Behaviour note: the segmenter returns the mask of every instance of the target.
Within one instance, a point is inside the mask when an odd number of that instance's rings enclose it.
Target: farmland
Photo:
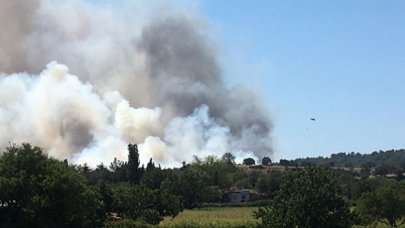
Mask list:
[[[258,220],[254,219],[252,214],[253,210],[258,209],[255,207],[210,207],[206,208],[202,208],[190,210],[185,210],[175,218],[167,217],[160,223],[159,227],[253,227],[260,222]]]

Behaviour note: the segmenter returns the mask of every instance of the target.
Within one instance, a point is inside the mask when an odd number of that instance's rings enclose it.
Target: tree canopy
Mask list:
[[[270,165],[272,161],[271,160],[269,157],[263,157],[262,161],[262,165]]]
[[[235,160],[236,158],[232,153],[228,152],[226,153],[224,153],[222,157],[222,160],[227,162],[229,164],[235,164]]]
[[[243,160],[243,164],[246,165],[255,165],[255,160],[252,158],[247,158]]]
[[[84,178],[78,171],[71,167],[65,162],[50,158],[43,154],[39,147],[33,147],[29,144],[23,144],[20,146],[13,145],[7,148],[5,152],[0,158],[0,217],[1,225],[5,227],[79,227],[90,226],[96,215],[96,211],[98,206],[98,197],[97,193],[87,186]]]
[[[129,144],[128,147],[128,153],[129,151],[128,158],[128,174],[129,182],[132,184],[139,184],[140,180],[142,176],[143,170],[139,167],[140,165],[138,148],[136,144]]]
[[[365,193],[360,198],[357,203],[356,211],[360,214],[362,218],[365,223],[370,223],[375,220],[377,220],[387,224],[393,227],[397,227],[400,225],[405,223],[405,182],[400,182],[398,183],[392,183],[385,186],[379,188],[371,192]]]
[[[280,189],[276,194],[273,202],[270,207],[260,208],[254,215],[261,219],[265,227],[349,227],[350,217],[349,211],[345,202],[338,192],[339,184],[337,177],[329,170],[325,168],[308,166],[302,169],[287,172],[282,178]]]

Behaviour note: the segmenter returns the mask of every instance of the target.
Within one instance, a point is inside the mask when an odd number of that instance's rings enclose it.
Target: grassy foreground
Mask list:
[[[253,218],[252,212],[258,207],[207,207],[209,208],[204,208],[189,210],[185,210],[175,218],[168,217],[163,220],[159,225],[159,227],[253,227],[260,222],[258,220]]]

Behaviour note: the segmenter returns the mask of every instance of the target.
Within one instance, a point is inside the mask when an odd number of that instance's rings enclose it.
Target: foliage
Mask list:
[[[252,158],[247,158],[243,160],[243,164],[246,165],[255,165],[255,160]]]
[[[277,191],[279,190],[281,182],[282,174],[283,173],[278,172],[274,172],[268,175],[264,175],[258,178],[256,186],[256,188],[259,192],[264,194],[270,198],[273,199]]]
[[[145,171],[150,171],[154,169],[155,169],[155,165],[151,157],[146,167]]]
[[[280,159],[279,164],[282,166],[292,166],[297,167],[298,165],[299,164],[295,161],[291,161],[284,159]]]
[[[208,175],[200,170],[193,167],[188,167],[181,170],[174,171],[162,185],[173,193],[177,195],[181,196],[184,207],[189,209],[200,206],[204,202],[212,202],[212,197],[219,198],[215,195],[218,195],[218,189],[210,187],[207,183]]]
[[[96,211],[98,204],[98,194],[87,186],[84,178],[79,172],[64,162],[49,158],[41,152],[43,150],[38,147],[33,147],[29,144],[23,144],[20,146],[13,145],[7,148],[5,153],[0,158],[0,219],[2,227],[82,227],[89,226],[95,221]]]
[[[361,216],[366,223],[376,220],[386,223],[392,226],[392,227],[396,227],[401,224],[405,223],[405,182],[400,182],[398,183],[394,183],[381,187],[374,191],[363,194],[358,201],[356,210]]]
[[[271,160],[269,157],[263,157],[262,161],[262,165],[266,165],[264,166],[270,165],[272,161]]]
[[[176,216],[182,209],[179,199],[175,196],[170,194],[164,190],[158,190],[154,191],[142,186],[133,186],[122,183],[114,186],[112,190],[113,202],[113,210],[121,217],[136,220],[142,220],[152,224],[158,224],[162,220],[164,216]]]
[[[167,172],[159,168],[149,168],[147,167],[141,179],[140,184],[146,186],[147,188],[154,189],[159,189],[164,180],[167,178]]]
[[[128,181],[128,166],[127,162],[121,161],[116,158],[114,158],[114,161],[110,164],[109,169],[111,171],[109,174],[109,179],[110,181],[115,183],[119,182]]]
[[[97,217],[101,220],[105,220],[108,213],[112,211],[113,197],[111,188],[110,184],[103,181],[99,181],[96,186],[96,189],[99,194],[99,207],[97,211]]]
[[[350,220],[349,210],[343,198],[338,195],[339,183],[337,177],[329,169],[322,167],[315,167],[309,166],[302,169],[291,171],[285,174],[282,179],[280,189],[276,194],[273,202],[270,207],[259,208],[255,213],[256,217],[261,219],[264,226],[269,227],[348,227]]]
[[[222,159],[220,160],[213,156],[209,156],[204,159],[200,159],[200,163],[192,163],[189,168],[193,169],[206,174],[204,179],[206,184],[204,185],[209,186],[215,185],[222,189],[227,189],[231,187],[233,180],[232,175],[236,170],[235,166]]]
[[[236,158],[232,153],[228,152],[226,153],[222,156],[222,160],[228,163],[229,164],[235,164],[235,160]]]
[[[83,173],[90,184],[93,185],[97,184],[99,181],[110,182],[111,180],[110,175],[111,177],[111,173],[106,166],[102,163],[98,165],[95,170],[91,170],[84,172],[85,171],[81,172]],[[79,170],[83,170],[81,169],[79,167]]]
[[[128,158],[128,178],[130,183],[135,185],[139,184],[143,171],[139,166],[140,165],[138,148],[136,144],[129,144],[128,147],[128,153],[129,151]]]
[[[263,226],[286,227],[297,225],[301,227],[336,226],[347,226],[352,218],[349,214],[346,205],[341,196],[355,207],[357,202],[356,211],[360,213],[364,222],[377,222],[375,212],[370,205],[394,205],[399,213],[404,206],[394,204],[401,203],[405,193],[401,190],[379,190],[395,185],[402,176],[394,180],[379,176],[372,178],[359,178],[358,174],[341,169],[327,169],[340,163],[330,159],[321,167],[314,167],[307,160],[300,162],[307,167],[298,167],[298,161],[280,160],[280,165],[286,165],[285,171],[277,171],[279,167],[266,166],[271,160],[261,161],[265,165],[251,166],[234,165],[234,155],[227,153],[220,158],[209,156],[205,158],[194,157],[194,162],[188,164],[184,163],[182,168],[163,169],[150,159],[145,169],[140,166],[137,145],[128,145],[128,163],[114,159],[108,167],[102,163],[93,170],[86,165],[70,166],[67,161],[59,161],[43,155],[40,148],[24,144],[20,146],[10,146],[0,158],[0,226],[11,227],[98,227],[102,225],[110,227],[145,227],[149,224],[156,225],[165,217],[175,217],[185,208],[197,208],[205,205],[233,207],[272,205],[258,210],[255,215],[263,221]],[[254,188],[260,193],[259,198],[264,200],[238,204],[226,203],[225,191]],[[402,174],[402,169],[390,164],[381,164],[371,161],[361,164],[361,172],[366,176],[375,169],[375,173],[391,173]],[[247,223],[234,223],[229,220],[212,220],[203,226],[244,227],[258,224],[258,220],[251,220]],[[201,222],[176,222],[176,227],[200,227]],[[114,214],[123,220],[105,222],[116,217],[107,216]],[[403,215],[396,215],[396,222],[400,223]],[[390,197],[388,203],[378,196]],[[354,167],[355,170],[360,171],[360,167]],[[334,154],[334,158],[343,156]],[[355,161],[350,166],[359,162]]]

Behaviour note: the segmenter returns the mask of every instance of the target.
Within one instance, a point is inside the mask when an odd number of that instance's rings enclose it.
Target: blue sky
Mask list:
[[[245,84],[256,89],[269,106],[274,122],[275,159],[314,156],[328,156],[332,153],[352,151],[366,153],[378,150],[405,148],[405,1],[398,0],[382,1],[365,0],[313,1],[303,1],[237,0],[230,1],[204,0],[199,5],[200,14],[213,27],[214,39],[217,43],[226,78],[230,85],[237,84]],[[313,116],[317,121],[310,121]]]

